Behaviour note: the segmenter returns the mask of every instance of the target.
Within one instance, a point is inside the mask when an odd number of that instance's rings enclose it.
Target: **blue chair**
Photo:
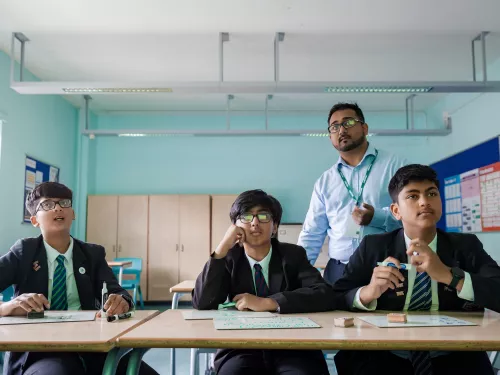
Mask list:
[[[8,287],[8,288],[1,292],[2,296],[2,300],[3,302],[7,302],[11,300],[13,298],[14,290],[13,286]],[[0,352],[0,369],[2,365],[3,367],[4,361],[4,353],[2,352]]]
[[[2,297],[3,302],[7,302],[11,300],[13,298],[14,292],[14,288],[15,287],[11,286],[4,290],[5,291],[0,292],[0,294],[2,294],[3,299]]]
[[[142,258],[115,258],[114,261],[131,261],[132,265],[129,267],[123,269],[123,275],[133,275],[136,277],[133,279],[124,279],[122,282],[122,287],[127,290],[133,290],[133,297],[134,303],[137,303],[137,293],[139,296],[141,309],[144,309],[144,305],[142,293],[140,285],[140,281],[142,269]],[[114,273],[117,274],[119,273],[119,267],[112,267]]]

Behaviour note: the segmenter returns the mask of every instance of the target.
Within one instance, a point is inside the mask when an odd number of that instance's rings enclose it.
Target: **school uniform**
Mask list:
[[[192,294],[194,308],[202,310],[215,309],[227,299],[232,300],[238,294],[247,293],[273,299],[279,306],[277,312],[283,314],[327,311],[336,309],[339,299],[334,296],[332,286],[325,282],[317,269],[309,264],[304,248],[294,245],[280,242],[272,238],[270,253],[259,263],[247,255],[242,247],[235,245],[223,259],[210,258],[196,281],[196,285]],[[328,374],[328,369],[321,351],[221,349],[217,351],[215,359],[215,369],[219,375],[260,374],[308,374],[315,375]],[[262,331],[263,338],[270,335],[270,331]]]
[[[135,306],[131,297],[118,283],[105,258],[105,249],[101,246],[87,243],[71,238],[69,247],[65,255],[50,247],[40,236],[36,238],[28,238],[17,241],[6,255],[0,257],[0,290],[14,285],[14,298],[24,293],[35,293],[42,294],[49,300],[52,310],[101,310],[101,304],[103,281],[107,284],[108,293],[121,295],[129,304],[131,309]],[[4,366],[4,375],[18,375],[45,374],[58,375],[69,374],[73,375],[102,373],[106,353],[61,353],[9,352],[6,356]],[[157,374],[144,362],[141,367],[141,374]],[[125,374],[128,357],[121,360],[118,373]]]
[[[474,234],[448,233],[438,230],[436,236],[429,246],[446,266],[459,268],[466,272],[461,292],[433,280],[425,273],[417,273],[415,269],[408,271],[402,271],[405,278],[402,287],[393,290],[389,289],[367,307],[362,304],[359,297],[360,289],[369,284],[375,267],[387,257],[394,257],[402,263],[409,263],[409,258],[406,253],[410,240],[402,229],[384,234],[366,236],[349,261],[343,277],[334,285],[335,292],[343,296],[345,304],[352,311],[371,311],[378,310],[401,311],[427,310],[434,311],[482,311],[486,308],[500,312],[500,267],[484,250],[482,244]],[[419,362],[415,360],[416,352],[408,351],[373,352],[367,351],[340,351],[335,358],[339,375],[346,374],[412,374],[417,371],[420,363],[426,363],[434,374],[448,373],[459,374],[493,374],[493,370],[485,352],[425,352],[430,358]]]

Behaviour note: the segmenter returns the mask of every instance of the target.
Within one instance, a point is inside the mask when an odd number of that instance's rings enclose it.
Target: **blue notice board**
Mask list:
[[[23,222],[30,222],[30,214],[27,210],[25,206],[26,198],[29,193],[38,185],[43,182],[51,181],[54,182],[59,182],[59,174],[60,170],[59,167],[54,166],[40,161],[30,156],[26,155],[25,164],[25,183],[24,190],[23,213]]]

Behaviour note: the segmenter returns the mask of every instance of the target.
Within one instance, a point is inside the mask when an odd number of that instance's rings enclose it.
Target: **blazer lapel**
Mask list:
[[[90,276],[91,272],[90,265],[78,241],[74,240],[73,251],[73,267],[74,275],[78,291],[81,306],[83,310],[92,310],[96,309],[96,303],[92,287],[92,281]]]
[[[408,258],[405,239],[404,235],[404,231],[402,228],[397,234],[394,241],[394,257],[403,263],[407,263],[408,262]],[[389,254],[391,253],[390,251]]]
[[[43,294],[48,299],[48,286],[49,280],[48,263],[46,250],[43,241],[42,237],[40,236],[40,241],[31,264],[31,273],[29,289],[31,294],[35,289],[39,294]]]
[[[283,259],[281,255],[279,245],[277,241],[273,241],[272,253],[268,272],[269,286],[271,294],[275,294],[282,291],[283,273]]]
[[[256,294],[253,279],[253,274],[250,265],[242,247],[236,246],[231,251],[233,255],[234,259],[235,266],[233,275],[235,294],[245,293]]]

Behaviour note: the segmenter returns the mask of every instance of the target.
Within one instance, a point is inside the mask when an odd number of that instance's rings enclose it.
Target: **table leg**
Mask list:
[[[138,375],[143,357],[146,352],[150,350],[150,348],[135,348],[137,349],[133,349],[130,355],[127,370],[127,375]]]
[[[171,361],[170,366],[171,372],[170,370],[171,375],[175,375],[176,359],[176,357],[175,348],[171,348]],[[178,308],[178,304],[179,300],[183,293],[179,293],[175,292],[173,295],[171,309],[173,310]]]
[[[132,349],[128,348],[113,348],[112,350],[108,352],[105,363],[103,369],[102,375],[115,375],[120,359]]]
[[[118,281],[121,287],[122,284],[123,274],[123,266],[122,266],[120,267],[119,268],[119,272]],[[135,301],[134,302],[135,304]]]

